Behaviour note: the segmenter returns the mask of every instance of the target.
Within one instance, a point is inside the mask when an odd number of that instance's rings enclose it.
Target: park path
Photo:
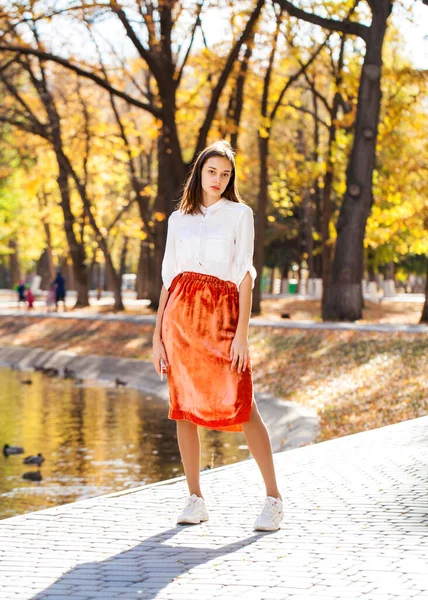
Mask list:
[[[413,420],[276,454],[275,461],[285,505],[285,516],[281,530],[271,533],[254,533],[252,526],[263,492],[260,476],[253,460],[202,473],[202,484],[210,515],[208,523],[196,526],[175,526],[175,518],[187,496],[185,481],[181,478],[7,519],[0,522],[0,599],[5,600],[84,600],[141,599],[200,600],[242,598],[258,600],[321,599],[395,600],[428,599],[428,507],[426,497],[428,482],[428,416]]]
[[[249,324],[254,327],[272,327],[288,329],[350,331],[375,332],[396,333],[394,332],[413,333],[420,333],[424,334],[428,333],[428,325],[417,324],[383,323],[359,323],[303,321],[264,319],[260,318],[251,318]],[[79,312],[48,313],[40,311],[13,310],[2,308],[0,311],[0,317],[13,317],[18,318],[22,316],[36,318],[77,319],[82,320],[119,322],[145,324],[155,324],[156,318],[154,315],[105,314],[98,314]]]

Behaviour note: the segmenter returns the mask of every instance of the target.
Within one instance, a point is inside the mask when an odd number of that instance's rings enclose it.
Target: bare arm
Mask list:
[[[239,287],[239,315],[236,335],[242,335],[248,338],[249,328],[249,320],[251,315],[252,297],[252,280],[249,272],[247,272]]]
[[[234,370],[236,365],[238,373],[245,370],[250,366],[249,345],[248,337],[249,329],[249,321],[251,313],[252,297],[252,279],[248,270],[239,287],[239,315],[237,327],[233,341],[231,345],[230,357],[232,361],[230,369]]]
[[[166,303],[169,296],[168,290],[162,285],[160,297],[159,302],[159,307],[157,313],[156,323],[153,338],[154,341],[156,339],[161,340],[161,328],[163,315]]]
[[[161,372],[160,367],[160,358],[163,358],[167,366],[169,365],[165,349],[162,340],[161,332],[162,318],[169,295],[168,290],[162,285],[157,314],[155,328],[153,336],[153,362],[157,373],[160,377]]]

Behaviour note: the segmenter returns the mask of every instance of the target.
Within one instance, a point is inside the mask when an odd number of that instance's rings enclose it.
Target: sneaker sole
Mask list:
[[[201,522],[205,522],[209,520],[209,517],[205,517],[207,518],[202,518],[199,520],[182,519],[176,521],[176,524],[200,524]]]
[[[258,526],[254,526],[254,530],[257,531],[276,531],[280,529],[280,525],[279,525],[276,527]]]

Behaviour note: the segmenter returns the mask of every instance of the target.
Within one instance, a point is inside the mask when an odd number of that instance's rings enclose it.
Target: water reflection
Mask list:
[[[49,378],[39,373],[21,373],[0,367],[0,443],[23,446],[26,453],[16,456],[0,457],[0,519],[82,499],[175,477],[183,474],[176,438],[175,423],[167,418],[167,404],[161,399],[143,395],[138,390],[77,386],[72,381],[59,378]],[[202,448],[202,466],[215,467],[239,461],[249,456],[243,433],[226,433],[200,428]],[[46,460],[40,467],[22,464],[23,457],[41,452]],[[21,383],[29,379],[33,380],[31,385]],[[39,471],[42,481],[37,481]]]

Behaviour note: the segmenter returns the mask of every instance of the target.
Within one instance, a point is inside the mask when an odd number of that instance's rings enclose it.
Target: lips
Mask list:
[[[212,190],[213,189],[217,191],[221,190],[220,189],[219,187],[214,186],[210,186]]]

